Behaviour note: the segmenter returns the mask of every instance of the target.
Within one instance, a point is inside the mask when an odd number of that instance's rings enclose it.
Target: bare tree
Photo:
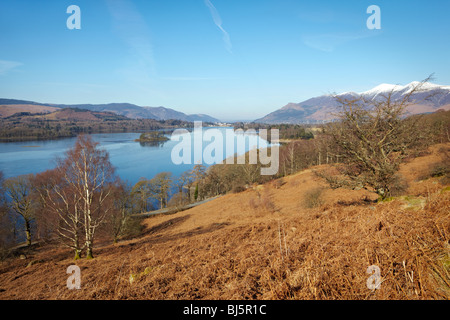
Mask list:
[[[287,151],[286,153],[289,170],[289,174],[293,174],[296,170],[295,166],[296,162],[295,152],[295,144],[294,142],[290,142],[286,147]]]
[[[370,187],[383,199],[391,195],[391,187],[396,178],[396,174],[403,159],[408,156],[409,152],[420,144],[420,131],[418,125],[419,117],[405,119],[406,108],[411,104],[411,97],[420,90],[429,78],[412,87],[412,89],[400,99],[394,99],[394,89],[387,94],[375,99],[368,100],[361,96],[350,99],[344,99],[338,96],[336,98],[340,105],[341,111],[338,115],[340,121],[330,124],[327,131],[335,148],[335,152],[344,165],[340,167],[342,173],[349,179],[349,183],[363,187]]]
[[[193,178],[190,172],[188,171],[184,171],[176,181],[175,183],[178,189],[179,194],[180,193],[183,193],[183,189],[186,188],[188,188],[192,184],[192,180]]]
[[[57,236],[62,244],[74,250],[75,255],[74,260],[81,259],[81,252],[84,248],[83,221],[83,213],[80,206],[82,198],[78,192],[74,189],[74,185],[69,183],[64,177],[64,173],[61,166],[55,169],[44,172],[37,175],[33,182],[36,191],[39,196],[39,201],[42,209],[38,210],[37,218],[40,229],[45,228],[45,232]]]
[[[144,178],[141,178],[133,187],[131,190],[131,194],[133,201],[133,202],[137,204],[138,210],[141,213],[150,211],[153,207],[150,201],[152,194],[151,186],[150,181]]]
[[[225,192],[224,170],[224,164],[218,164],[209,167],[207,171],[207,175],[204,179],[204,191],[210,196],[215,196]]]
[[[171,174],[170,172],[161,172],[154,177],[150,181],[153,194],[154,198],[158,201],[161,209],[166,207],[169,200],[170,188],[172,183]]]
[[[0,171],[0,217],[3,217],[7,212],[7,207],[5,194],[4,183],[4,176],[2,171]]]
[[[206,175],[206,168],[205,166],[201,164],[196,164],[190,173],[192,178],[192,184],[195,185],[194,200],[196,201],[202,198],[203,196],[203,192],[202,187],[201,185]]]
[[[104,220],[107,215],[111,213],[112,209],[111,201],[107,201],[112,195],[116,177],[115,178],[114,169],[109,160],[109,154],[104,150],[98,148],[98,143],[94,142],[89,136],[80,135],[77,140],[74,147],[67,151],[65,159],[59,161],[57,169],[62,173],[63,179],[74,193],[79,202],[78,207],[82,214],[85,237],[86,258],[89,259],[93,258],[93,245],[96,230]]]
[[[13,242],[12,226],[12,222],[8,214],[8,209],[5,194],[3,173],[4,172],[0,171],[0,260],[6,257],[9,252],[8,248],[10,247]]]
[[[173,195],[170,201],[169,205],[172,206],[181,206],[186,204],[190,202],[191,196],[191,192],[192,180],[193,178],[190,171],[184,171],[174,182],[173,180],[173,184],[176,188],[178,192]]]
[[[113,238],[114,243],[116,243],[120,237],[124,235],[129,224],[133,210],[133,197],[131,191],[131,187],[120,180],[114,191],[113,201],[114,209],[112,213],[109,217],[109,225]]]
[[[35,218],[35,208],[33,200],[32,187],[31,178],[32,180],[32,175],[23,175],[18,177],[10,178],[4,182],[4,186],[6,193],[10,199],[10,203],[9,205],[11,210],[23,218],[24,223],[24,227],[27,245],[30,246],[32,241],[32,236],[31,231],[32,223]]]

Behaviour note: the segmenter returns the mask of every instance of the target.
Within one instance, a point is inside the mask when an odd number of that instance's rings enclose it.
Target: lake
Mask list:
[[[196,163],[188,164],[174,164],[171,157],[172,149],[179,144],[175,135],[166,135],[172,139],[156,145],[147,145],[133,141],[139,137],[141,133],[111,133],[109,134],[92,134],[91,137],[104,149],[109,153],[111,162],[116,169],[116,173],[125,181],[134,184],[142,177],[149,179],[161,172],[167,171],[172,173],[173,177],[178,177],[182,172],[192,169]],[[42,172],[55,167],[57,157],[63,157],[65,152],[74,146],[76,138],[65,138],[56,140],[0,143],[0,171],[3,171],[5,178],[26,174]],[[244,136],[249,139],[252,135],[247,133],[241,134],[233,132],[231,128],[220,127],[215,129],[223,133],[224,138],[227,130],[227,143],[230,137],[235,141]],[[238,150],[234,146],[234,151],[226,150],[224,142],[223,158],[231,156],[235,153],[243,154],[242,150]],[[192,134],[186,133],[181,135],[192,140],[192,149],[196,142],[199,138]],[[261,148],[269,146],[266,141],[258,137],[258,147]],[[209,142],[203,142],[202,151],[207,147]],[[250,149],[250,143],[246,143],[245,152]],[[204,133],[210,128],[203,128]],[[207,167],[207,163],[202,163]]]

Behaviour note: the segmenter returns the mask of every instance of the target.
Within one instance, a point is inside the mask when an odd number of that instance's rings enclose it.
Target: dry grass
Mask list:
[[[61,109],[54,107],[47,106],[33,105],[0,105],[0,118],[3,118],[8,117],[16,113],[27,112],[32,113],[30,114],[41,113],[45,113],[54,112]]]
[[[316,208],[324,204],[323,196],[324,189],[321,187],[316,187],[310,190],[309,190],[304,194],[303,199],[304,207],[308,209],[315,208]]]
[[[40,248],[25,260],[10,259],[0,265],[0,299],[450,299],[450,191],[433,177],[424,182],[416,181],[417,174],[437,158],[434,152],[426,157],[413,160],[402,168],[402,176],[408,181],[410,197],[398,197],[385,202],[375,203],[376,196],[364,190],[331,189],[311,171],[306,171],[284,178],[283,184],[274,183],[256,187],[240,193],[227,195],[189,210],[172,215],[146,219],[144,232],[140,237],[113,245],[97,246],[95,259],[73,262],[70,251],[47,246]],[[80,266],[82,279],[81,290],[68,290],[66,268],[75,263]],[[367,267],[376,264],[381,270],[381,284],[378,290],[368,290],[366,283],[370,275],[366,273]],[[321,188],[321,205],[305,208],[304,195],[315,188]]]
[[[273,194],[267,186],[266,189],[265,187],[262,193],[261,193],[257,190],[256,189],[256,194],[255,196],[250,198],[249,200],[249,204],[250,208],[256,212],[264,215],[264,214],[268,212],[270,213],[274,213],[279,210],[278,209],[272,200],[273,196]]]

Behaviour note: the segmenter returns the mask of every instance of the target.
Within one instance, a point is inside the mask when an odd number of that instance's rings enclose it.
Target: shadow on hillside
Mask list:
[[[189,215],[188,216],[176,218],[170,220],[153,227],[146,232],[147,235],[155,235],[142,240],[139,244],[155,244],[178,240],[212,232],[222,229],[227,226],[231,224],[227,222],[219,223],[212,223],[208,226],[200,226],[185,232],[178,233],[174,234],[160,234],[161,231],[166,231],[174,226],[188,219]]]
[[[141,237],[145,237],[154,234],[170,229],[184,222],[190,218],[190,215],[186,215],[184,216],[176,217],[161,223],[143,231],[141,234]]]
[[[335,205],[340,206],[357,206],[372,205],[378,202],[378,200],[376,199],[371,199],[368,197],[363,197],[363,198],[355,200],[338,200],[335,204]]]
[[[168,231],[181,224],[190,218],[190,214],[182,217],[177,217],[161,223],[150,228],[144,230],[139,237],[135,238],[137,242],[120,245],[120,250],[130,251],[144,244],[158,244],[178,240],[212,232],[219,230],[231,224],[227,222],[219,223],[212,223],[208,226],[200,226],[185,232],[182,232],[174,234],[167,234]],[[104,253],[103,248],[100,248],[96,251],[98,255]],[[110,249],[105,248],[104,250],[109,251]]]

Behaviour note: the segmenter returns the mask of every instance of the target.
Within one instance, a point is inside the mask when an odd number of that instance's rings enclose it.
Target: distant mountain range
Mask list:
[[[253,121],[257,123],[278,124],[283,123],[295,124],[314,123],[320,123],[330,121],[334,119],[333,113],[337,112],[338,103],[333,95],[323,95],[298,103],[290,103],[283,107],[261,118]],[[435,112],[439,109],[450,110],[450,86],[446,86],[429,83],[425,83],[422,87],[420,91],[411,95],[411,104],[407,109],[408,114],[415,114]],[[382,84],[370,90],[361,93],[349,92],[338,94],[338,96],[344,99],[349,99],[361,96],[368,100],[381,98],[392,91],[392,97],[394,100],[402,98],[412,90],[420,82],[411,82],[410,84],[403,86],[388,84]],[[432,99],[424,101],[427,96],[432,95]]]
[[[220,120],[205,114],[195,114],[189,115],[169,108],[161,107],[143,107],[127,103],[92,104],[77,104],[73,105],[40,103],[32,101],[19,100],[13,99],[4,99],[0,98],[0,116],[6,116],[13,115],[14,111],[21,112],[52,112],[58,109],[74,108],[88,110],[96,112],[110,112],[132,119],[144,119],[167,120],[171,119],[187,121],[220,122]]]

